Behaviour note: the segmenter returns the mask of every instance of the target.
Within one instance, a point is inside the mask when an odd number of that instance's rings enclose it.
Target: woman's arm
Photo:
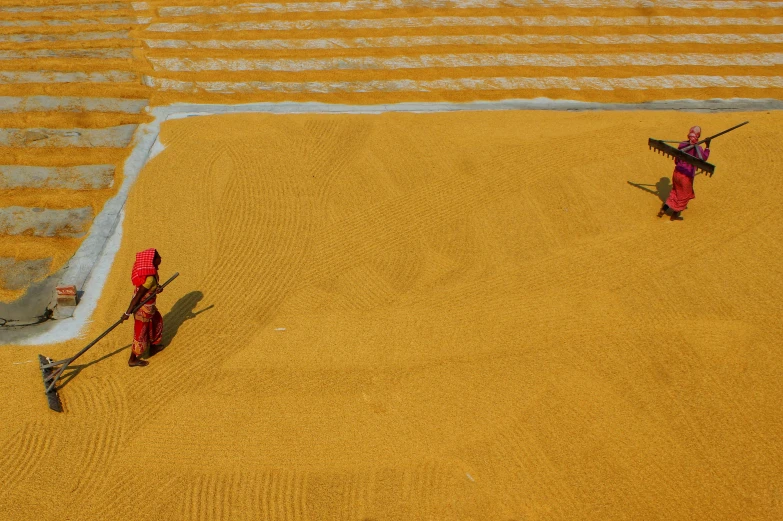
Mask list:
[[[126,312],[122,316],[122,321],[123,321],[130,317],[134,310],[148,293],[148,289],[143,286],[139,286],[138,290],[132,299],[130,303]]]

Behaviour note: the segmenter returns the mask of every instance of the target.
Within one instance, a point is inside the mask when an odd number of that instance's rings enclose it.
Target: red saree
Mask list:
[[[148,302],[137,311],[134,315],[134,338],[132,346],[132,351],[136,356],[140,356],[152,345],[160,344],[162,340],[163,322],[162,317],[154,303]]]
[[[695,194],[693,190],[693,179],[679,171],[675,168],[672,178],[673,189],[667,199],[666,203],[673,211],[678,212],[685,210],[689,201],[695,198]]]

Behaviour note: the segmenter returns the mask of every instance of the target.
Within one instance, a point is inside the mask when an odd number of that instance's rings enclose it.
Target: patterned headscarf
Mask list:
[[[700,136],[701,132],[701,127],[699,126],[694,126],[689,129],[688,137],[689,141],[691,138],[691,134],[695,135],[697,141]]]
[[[157,276],[158,271],[154,264],[154,259],[157,254],[158,256],[157,250],[151,248],[137,253],[135,262],[133,267],[131,279],[134,286],[139,286],[143,284],[148,276],[153,275]]]

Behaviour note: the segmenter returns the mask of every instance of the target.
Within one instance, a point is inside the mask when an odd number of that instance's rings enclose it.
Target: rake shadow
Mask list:
[[[131,347],[133,344],[128,344],[112,352],[102,356],[85,364],[69,365],[63,375],[58,381],[56,388],[58,391],[63,388],[84,369],[90,366],[114,356]]]

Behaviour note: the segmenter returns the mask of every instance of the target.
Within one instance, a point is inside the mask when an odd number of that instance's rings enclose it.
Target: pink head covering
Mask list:
[[[701,132],[701,127],[699,126],[694,126],[689,129],[688,138],[688,140],[692,143],[696,143],[698,140],[700,136]]]

